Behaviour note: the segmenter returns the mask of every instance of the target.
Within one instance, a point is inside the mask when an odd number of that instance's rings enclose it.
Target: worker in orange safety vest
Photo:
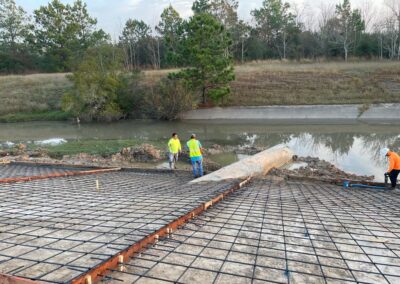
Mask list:
[[[397,180],[400,173],[400,156],[396,153],[387,148],[385,148],[381,150],[381,155],[387,157],[389,161],[389,167],[386,174],[390,179],[392,187],[392,189],[395,189],[397,184]]]

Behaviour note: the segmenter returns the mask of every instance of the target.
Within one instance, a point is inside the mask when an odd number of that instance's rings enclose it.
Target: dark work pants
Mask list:
[[[392,170],[389,174],[389,175],[391,182],[393,188],[395,188],[397,184],[397,180],[400,172],[400,170]]]

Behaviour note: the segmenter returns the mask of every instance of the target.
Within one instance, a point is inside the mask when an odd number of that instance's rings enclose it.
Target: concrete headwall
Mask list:
[[[365,111],[361,113],[362,105],[325,105],[281,106],[247,107],[237,107],[219,108],[201,109],[190,111],[182,115],[182,119],[191,120],[203,120],[232,119],[243,120],[247,119],[260,120],[366,120],[389,120],[400,121],[400,104],[382,104],[378,105],[372,105]]]
[[[220,181],[224,180],[245,178],[264,175],[268,172],[273,168],[277,168],[282,166],[286,164],[292,160],[294,154],[289,148],[284,146],[279,145],[259,153],[255,155],[230,165],[196,180],[192,181],[192,183],[206,182],[213,181]]]

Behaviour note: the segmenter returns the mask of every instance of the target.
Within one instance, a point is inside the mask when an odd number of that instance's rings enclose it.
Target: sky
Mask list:
[[[132,18],[143,20],[148,24],[153,27],[158,23],[161,11],[171,3],[183,18],[188,18],[191,14],[191,7],[194,0],[86,0],[90,14],[98,19],[98,26],[108,32],[115,39],[118,37],[127,19]],[[318,10],[321,5],[326,5],[327,2],[336,3],[340,0],[288,0],[289,3],[295,4],[301,7],[308,7],[302,10],[304,14],[313,16],[318,13]],[[263,0],[239,0],[239,17],[247,21],[251,21],[250,11],[261,6]],[[49,2],[48,0],[16,0],[17,4],[21,5],[26,11],[30,12]],[[373,3],[374,7],[371,9],[377,12],[372,14],[379,14],[381,3],[386,0],[352,0],[353,6],[360,6],[367,2]],[[64,3],[70,3],[75,2],[72,0],[60,0]]]

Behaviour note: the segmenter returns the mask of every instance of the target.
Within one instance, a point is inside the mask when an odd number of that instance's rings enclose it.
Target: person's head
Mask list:
[[[178,138],[178,134],[177,133],[173,133],[172,136],[172,138],[177,139]]]
[[[192,134],[191,137],[191,139],[196,139],[197,135],[196,137],[196,134]]]
[[[382,157],[384,157],[388,156],[388,155],[390,151],[390,149],[388,148],[385,148],[381,149],[380,153]]]

